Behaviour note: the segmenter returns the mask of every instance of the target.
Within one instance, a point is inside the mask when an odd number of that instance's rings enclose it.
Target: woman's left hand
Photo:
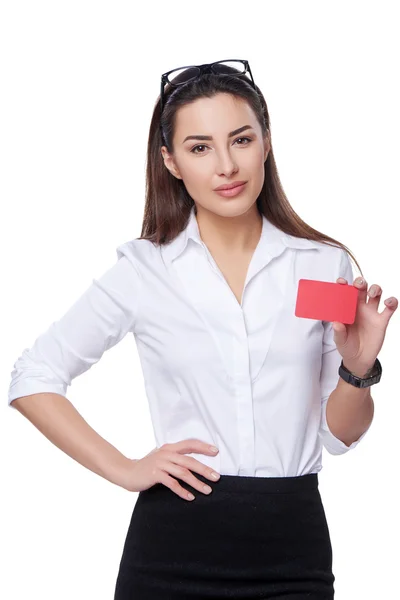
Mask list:
[[[379,314],[378,307],[382,292],[382,288],[375,284],[368,289],[367,281],[356,278],[353,284],[358,290],[358,296],[355,320],[353,324],[345,324],[333,321],[334,340],[338,350],[342,357],[344,366],[357,376],[364,377],[369,369],[373,366],[383,344],[388,323],[398,306],[398,298],[392,297],[385,300],[385,309]],[[343,278],[338,278],[336,283],[347,284],[347,280]]]

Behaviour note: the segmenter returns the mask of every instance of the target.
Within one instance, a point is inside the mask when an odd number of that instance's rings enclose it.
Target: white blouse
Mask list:
[[[354,277],[349,257],[343,249],[284,234],[264,217],[261,237],[250,262],[240,305],[201,237],[193,206],[187,227],[169,244],[157,247],[147,240],[134,239],[117,246],[117,262],[92,283],[61,319],[52,323],[46,332],[38,337],[31,348],[25,348],[14,365],[8,397],[9,406],[15,398],[43,392],[65,395],[73,379],[99,361],[105,351],[114,346],[129,333],[133,333],[139,354],[157,447],[189,438],[195,438],[217,446],[220,452],[215,456],[193,453],[187,454],[223,474],[265,477],[297,476],[321,471],[322,447],[332,454],[342,454],[355,447],[367,432],[348,447],[332,434],[326,420],[326,402],[337,384],[341,357],[334,342],[332,323],[294,316],[298,282],[302,278],[335,282],[341,275],[352,285]]]

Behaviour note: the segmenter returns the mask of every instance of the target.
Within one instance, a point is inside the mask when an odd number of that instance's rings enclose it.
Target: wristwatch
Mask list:
[[[377,383],[380,381],[382,373],[382,367],[380,362],[377,357],[373,366],[367,374],[368,376],[364,378],[360,378],[349,371],[343,364],[343,358],[342,360],[338,372],[341,377],[348,383],[356,387],[361,388],[365,388]]]

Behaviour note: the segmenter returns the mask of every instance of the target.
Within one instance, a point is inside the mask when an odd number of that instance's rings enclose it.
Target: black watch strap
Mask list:
[[[338,372],[340,376],[348,383],[356,387],[361,388],[365,388],[377,383],[380,381],[382,373],[382,367],[380,361],[376,358],[372,371],[368,377],[361,378],[351,373],[343,364],[343,358],[342,360]]]

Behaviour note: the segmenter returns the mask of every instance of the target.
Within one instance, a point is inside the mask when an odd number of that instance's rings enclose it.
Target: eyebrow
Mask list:
[[[212,136],[200,135],[201,134],[197,134],[193,135],[187,136],[182,143],[190,139],[199,140],[213,140]],[[249,125],[245,125],[233,131],[232,131],[228,134],[228,138],[238,134],[245,130],[250,129],[254,129]]]

